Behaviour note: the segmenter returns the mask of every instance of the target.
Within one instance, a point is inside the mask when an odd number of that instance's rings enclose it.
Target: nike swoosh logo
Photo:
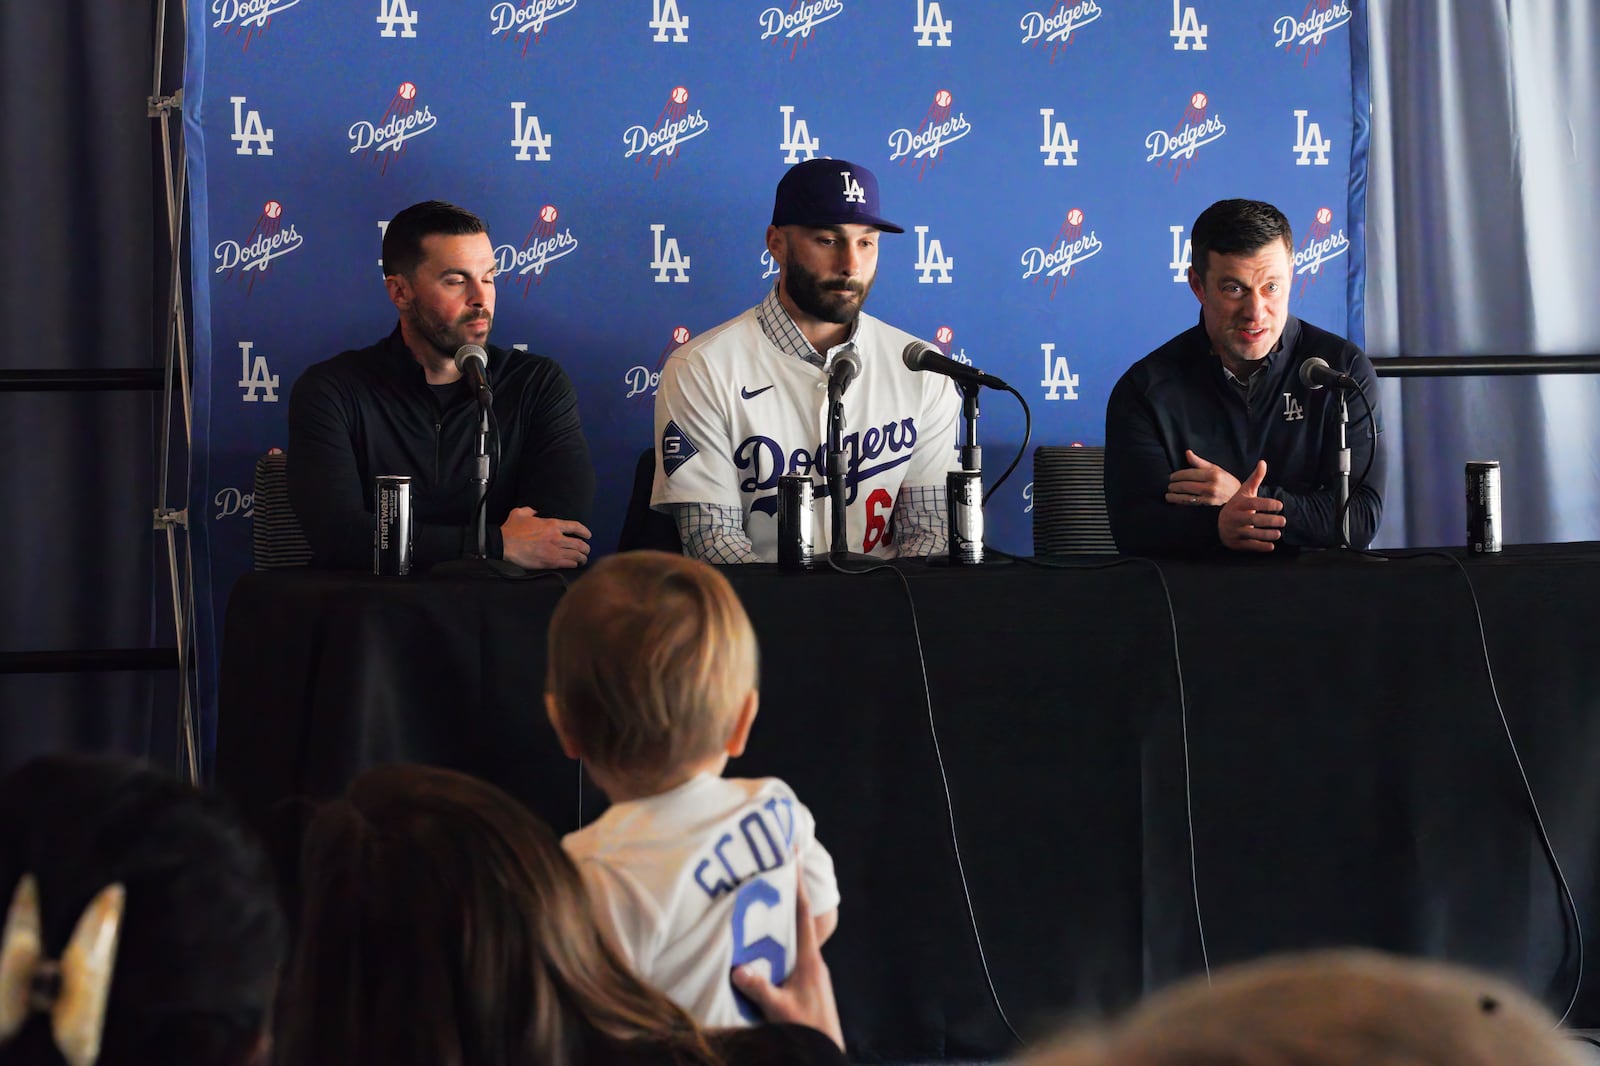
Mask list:
[[[741,395],[743,399],[750,400],[775,387],[774,385],[769,385],[762,388],[751,390],[747,388],[741,388]]]

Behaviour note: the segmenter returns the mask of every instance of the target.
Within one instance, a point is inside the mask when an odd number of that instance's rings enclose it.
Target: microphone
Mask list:
[[[962,385],[983,386],[1009,391],[1010,386],[996,376],[988,374],[974,367],[951,359],[923,341],[913,341],[904,349],[902,358],[907,368],[913,371],[929,371],[949,377]]]
[[[862,368],[860,358],[852,351],[842,351],[834,357],[830,371],[828,384],[829,398],[835,401],[841,400],[846,390],[859,374]]]
[[[1351,376],[1333,369],[1326,360],[1316,357],[1312,357],[1305,360],[1299,368],[1299,377],[1302,383],[1309,388],[1319,388],[1325,385],[1336,389],[1360,390],[1360,384]]]
[[[487,363],[487,354],[483,346],[468,344],[459,347],[454,356],[454,363],[460,373],[467,379],[480,403],[487,405],[492,399],[492,391],[488,382]]]

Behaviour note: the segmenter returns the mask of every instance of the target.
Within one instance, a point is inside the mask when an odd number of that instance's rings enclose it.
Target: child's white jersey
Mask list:
[[[797,855],[814,915],[833,911],[840,903],[831,855],[815,839],[813,816],[779,779],[727,779],[703,773],[668,793],[614,805],[590,826],[566,836],[562,844],[578,866],[590,890],[598,920],[639,975],[681,1005],[701,1024],[710,1028],[748,1025],[762,1020],[752,1004],[734,992],[730,970],[746,963],[765,963],[775,984],[788,976],[794,964]]]

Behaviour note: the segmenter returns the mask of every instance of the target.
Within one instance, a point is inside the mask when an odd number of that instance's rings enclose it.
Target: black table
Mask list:
[[[1463,560],[1471,585],[1449,559],[1310,556],[1051,570],[1021,562],[967,571],[913,564],[864,576],[783,574],[764,566],[729,570],[762,639],[762,705],[749,752],[730,772],[784,777],[816,814],[820,838],[835,856],[843,898],[840,929],[828,949],[854,1058],[900,1060],[998,1056],[1013,1047],[986,985],[973,918],[999,999],[1015,1027],[1033,1036],[1065,1015],[1114,1009],[1203,965],[1197,903],[1211,966],[1282,949],[1353,943],[1464,961],[1501,972],[1560,1010],[1572,988],[1571,935],[1490,687],[1470,589],[1475,589],[1505,716],[1586,926],[1600,929],[1599,810],[1600,688],[1593,604],[1600,600],[1600,544],[1509,548],[1500,558]],[[235,587],[225,624],[217,779],[291,853],[306,799],[333,795],[364,767],[402,758],[456,767],[502,784],[563,832],[596,815],[600,801],[561,754],[541,710],[547,620],[565,585],[552,576],[517,584],[297,572],[249,574]],[[1584,993],[1570,1021],[1600,1024],[1600,996]]]

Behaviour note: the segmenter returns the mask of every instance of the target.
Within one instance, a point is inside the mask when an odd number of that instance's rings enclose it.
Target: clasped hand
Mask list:
[[[587,562],[590,552],[588,540],[592,534],[582,523],[570,520],[540,518],[533,508],[519,507],[512,510],[501,527],[504,559],[526,569],[554,569],[575,568]]]

